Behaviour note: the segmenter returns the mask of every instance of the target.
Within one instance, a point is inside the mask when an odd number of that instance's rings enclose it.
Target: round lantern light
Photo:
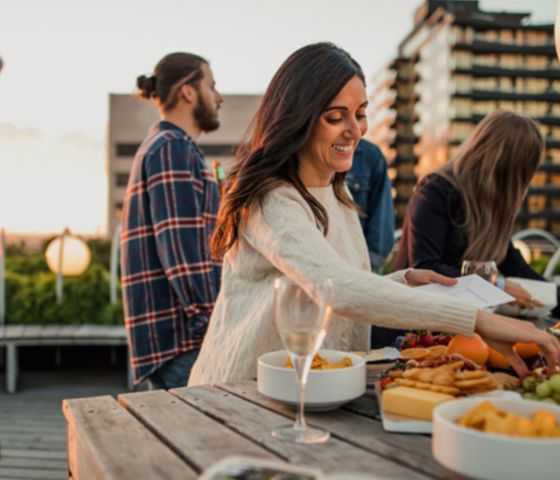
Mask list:
[[[66,231],[62,235],[53,240],[48,246],[45,253],[48,266],[53,273],[68,276],[76,276],[84,273],[91,261],[91,256],[89,248],[85,242]]]

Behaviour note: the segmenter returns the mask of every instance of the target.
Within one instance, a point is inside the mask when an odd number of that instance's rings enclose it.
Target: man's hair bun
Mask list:
[[[150,99],[154,96],[156,84],[156,77],[152,76],[147,77],[146,75],[142,75],[137,78],[137,87],[139,96],[146,99]]]

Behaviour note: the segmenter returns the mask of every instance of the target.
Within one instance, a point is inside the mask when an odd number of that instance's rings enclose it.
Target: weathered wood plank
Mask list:
[[[33,459],[53,459],[64,460],[66,463],[66,458],[67,458],[65,449],[62,451],[29,450],[25,449],[2,448],[2,455],[6,457],[20,458]]]
[[[385,432],[380,422],[370,418],[364,418],[348,411],[339,410],[322,413],[307,413],[306,417],[309,423],[320,427],[329,431],[338,438],[385,457],[395,462],[400,463],[434,478],[448,478],[448,472],[439,465],[433,458],[431,451],[431,438],[416,435],[396,434]],[[258,392],[254,380],[232,384],[219,385],[218,388],[293,419],[295,418],[295,411],[287,406],[268,399]]]
[[[386,478],[424,479],[429,478],[418,472],[398,464],[379,455],[362,449],[333,437],[325,444],[303,446],[277,440],[270,435],[273,429],[288,423],[283,415],[273,412],[211,386],[171,389],[171,393],[222,422],[228,427],[242,434],[292,463],[306,464],[323,470],[330,473],[351,470],[357,472],[373,474]]]
[[[66,471],[67,469],[67,463],[65,459],[49,458],[36,458],[14,457],[7,456],[3,451],[3,455],[0,459],[0,467],[23,467],[27,469],[61,470]]]
[[[3,479],[13,478],[22,479],[32,479],[49,480],[53,479],[60,480],[67,477],[67,470],[38,470],[28,469],[22,470],[18,468],[4,467],[0,466],[0,478]]]
[[[118,401],[127,409],[186,461],[197,469],[202,470],[213,464],[216,460],[228,455],[248,455],[263,458],[279,459],[268,451],[238,434],[167,392],[163,390],[149,392],[142,392],[118,395]],[[183,428],[176,427],[183,424]]]
[[[373,390],[369,390],[361,397],[348,404],[343,406],[342,408],[351,412],[370,418],[375,418],[379,419],[379,409],[376,397]]]
[[[68,457],[71,474],[76,479],[100,478],[121,480],[143,478],[173,479],[178,478],[196,478],[196,472],[163,444],[110,396],[103,396],[63,401],[63,411],[67,421],[68,433]]]

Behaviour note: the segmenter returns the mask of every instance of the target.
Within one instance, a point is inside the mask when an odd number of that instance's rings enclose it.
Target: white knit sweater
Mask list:
[[[368,252],[356,211],[345,206],[335,197],[332,187],[308,189],[328,211],[329,227],[326,238],[317,226],[311,209],[294,187],[282,186],[266,195],[262,209],[255,208],[242,232],[237,245],[226,254],[223,267],[221,288],[198,359],[192,370],[189,385],[228,382],[256,377],[257,359],[261,354],[284,348],[275,326],[273,312],[273,281],[280,275],[286,275],[310,291],[312,284],[329,277],[333,280],[333,315],[323,347],[348,351],[368,349],[371,324],[395,328],[440,330],[469,335],[473,332],[477,308],[462,301],[448,297],[422,293],[402,284],[404,277],[403,271],[384,277],[371,273]]]

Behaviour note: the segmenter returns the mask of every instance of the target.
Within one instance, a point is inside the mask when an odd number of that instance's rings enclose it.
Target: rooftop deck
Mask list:
[[[66,447],[66,425],[61,409],[62,399],[110,394],[115,396],[126,391],[126,373],[118,369],[96,369],[28,371],[21,378],[20,389],[16,395],[7,394],[3,387],[5,383],[3,367],[0,371],[0,455],[0,479],[68,479]]]

